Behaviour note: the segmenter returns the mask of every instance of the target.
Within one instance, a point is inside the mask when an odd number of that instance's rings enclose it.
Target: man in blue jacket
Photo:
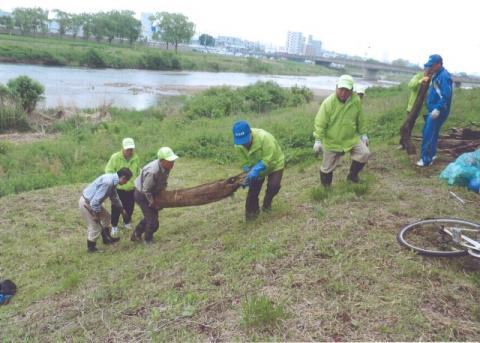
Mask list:
[[[427,71],[433,76],[430,85],[427,96],[426,104],[427,108],[426,120],[423,128],[422,137],[421,158],[416,164],[421,167],[426,167],[430,165],[436,157],[437,142],[441,127],[446,120],[450,112],[452,97],[452,79],[450,74],[443,66],[443,61],[441,55],[435,54],[430,56],[428,61],[424,66]]]

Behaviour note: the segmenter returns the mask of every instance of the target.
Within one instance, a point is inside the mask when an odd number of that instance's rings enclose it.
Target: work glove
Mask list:
[[[262,160],[259,161],[259,162],[252,167],[250,171],[247,175],[246,180],[249,185],[252,181],[253,181],[259,177],[260,173],[266,169],[266,166]]]
[[[320,140],[316,140],[313,146],[313,149],[316,154],[317,154],[321,153],[322,149],[322,144]]]
[[[435,120],[439,117],[440,113],[441,112],[437,109],[434,109],[430,114],[431,118],[434,120]]]
[[[247,165],[243,165],[242,168],[243,172],[249,172],[250,171],[250,167]]]
[[[369,140],[367,135],[365,134],[361,136],[361,140],[367,147],[369,144]]]
[[[423,76],[422,80],[421,81],[421,82],[425,82],[426,83],[430,82],[430,77],[428,76]]]

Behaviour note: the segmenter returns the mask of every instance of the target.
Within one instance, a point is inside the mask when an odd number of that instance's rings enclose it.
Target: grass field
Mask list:
[[[311,129],[318,103],[256,115],[233,116],[214,120],[187,120],[180,114],[159,120],[151,113],[113,112],[113,122],[98,128],[63,129],[57,141],[7,146],[1,164],[12,163],[2,171],[6,184],[35,170],[45,176],[55,170],[61,181],[58,186],[0,197],[0,276],[14,279],[20,290],[8,306],[0,306],[1,337],[3,341],[264,341],[268,340],[293,341],[475,341],[480,335],[480,264],[469,257],[450,260],[419,257],[396,244],[395,235],[403,225],[425,217],[450,215],[480,222],[479,196],[459,187],[452,190],[468,202],[463,206],[449,196],[449,188],[438,180],[438,174],[450,160],[442,155],[432,168],[418,169],[406,154],[395,149],[407,94],[402,87],[386,90],[374,90],[364,99],[373,156],[362,175],[363,183],[353,186],[345,182],[350,160],[347,156],[335,173],[331,192],[325,193],[320,186],[318,172],[320,161],[311,157]],[[191,186],[235,174],[239,171],[230,141],[230,123],[241,117],[274,133],[282,143],[289,161],[280,193],[274,201],[273,211],[248,224],[243,221],[245,190],[239,190],[232,199],[196,208],[166,209],[160,212],[160,229],[155,235],[155,242],[150,248],[129,242],[129,231],[123,231],[119,245],[105,248],[105,254],[86,254],[86,229],[78,214],[78,198],[86,182],[101,172],[103,164],[125,134],[125,123],[136,123],[133,130],[142,159],[147,160],[159,145],[168,144],[182,154],[170,177],[170,189]],[[467,126],[476,121],[479,105],[478,90],[457,91],[448,126]],[[62,161],[64,151],[70,151],[73,159]],[[37,155],[49,157],[42,168]],[[140,220],[137,209],[133,221]],[[63,162],[74,167],[65,169]]]
[[[52,38],[13,36],[0,34],[0,62],[57,65],[143,69],[166,70],[192,70],[222,72],[240,72],[266,74],[299,75],[338,75],[338,71],[321,66],[288,61],[259,60],[252,58],[225,56],[188,51],[182,51],[175,55],[172,51],[166,51],[156,48],[150,48],[143,46],[115,45],[85,41],[81,39],[71,40]],[[93,50],[100,59],[90,59],[90,55]]]

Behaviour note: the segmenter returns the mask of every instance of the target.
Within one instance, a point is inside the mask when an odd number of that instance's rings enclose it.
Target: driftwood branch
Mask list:
[[[169,190],[163,191],[155,196],[155,206],[158,208],[166,208],[192,206],[197,206],[218,201],[223,199],[233,194],[241,185],[245,178],[246,174],[244,173],[222,180],[190,188],[177,190]]]
[[[452,156],[456,157],[466,152],[470,152],[480,148],[480,131],[467,128],[451,128],[448,135],[441,135],[439,139],[437,149],[440,153],[452,155]],[[422,138],[417,136],[413,136],[412,139],[414,141],[420,142]]]
[[[422,108],[429,86],[429,82],[422,81],[416,100],[411,110],[407,115],[406,119],[400,130],[401,139],[400,142],[402,148],[406,150],[409,155],[416,154],[416,149],[414,145],[411,140],[411,135],[413,128]]]

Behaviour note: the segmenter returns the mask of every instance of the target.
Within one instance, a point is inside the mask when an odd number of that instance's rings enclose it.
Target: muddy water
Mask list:
[[[45,98],[41,106],[45,107],[72,106],[80,108],[92,108],[107,104],[111,104],[117,107],[144,109],[157,104],[162,98],[174,95],[188,94],[194,91],[213,86],[227,85],[232,86],[245,86],[260,81],[272,80],[284,87],[288,87],[296,85],[309,87],[320,94],[334,90],[337,77],[325,76],[311,76],[307,77],[297,76],[265,75],[237,73],[181,72],[170,72],[124,69],[95,69],[14,64],[0,64],[0,83],[5,84],[8,80],[21,75],[26,75],[40,82],[45,88]],[[368,85],[369,83],[359,80],[363,84]]]

